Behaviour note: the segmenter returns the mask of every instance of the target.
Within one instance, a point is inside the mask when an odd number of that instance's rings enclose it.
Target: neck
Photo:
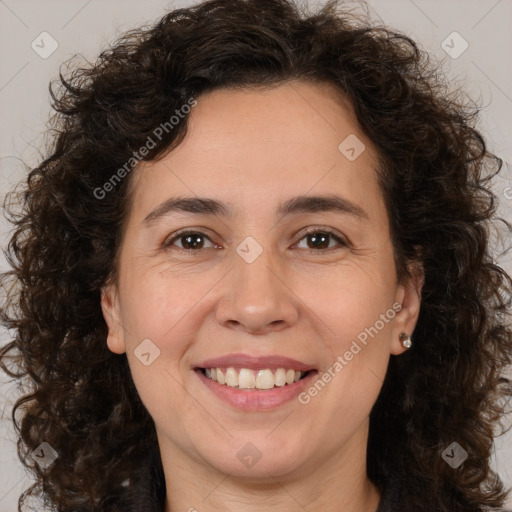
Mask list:
[[[162,460],[165,476],[167,493],[164,512],[216,512],[220,510],[227,512],[252,512],[261,511],[262,507],[278,512],[297,512],[297,510],[315,510],[315,512],[332,512],[340,510],[347,512],[376,512],[380,502],[380,493],[366,475],[366,444],[362,445],[361,440],[356,438],[365,432],[357,432],[349,444],[338,450],[333,450],[329,458],[323,458],[320,464],[318,460],[285,474],[273,474],[269,471],[260,472],[255,478],[220,471],[200,458],[191,457],[190,453],[185,453],[172,443],[160,440]]]

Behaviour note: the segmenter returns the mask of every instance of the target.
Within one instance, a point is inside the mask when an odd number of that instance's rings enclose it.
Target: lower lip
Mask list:
[[[196,369],[195,372],[203,383],[219,398],[225,402],[243,411],[261,411],[274,409],[295,398],[307,387],[318,372],[313,370],[304,378],[292,384],[274,388],[267,390],[243,390],[237,389],[221,384],[206,377],[201,370]]]

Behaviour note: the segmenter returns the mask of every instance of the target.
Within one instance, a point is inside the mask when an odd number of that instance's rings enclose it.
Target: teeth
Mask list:
[[[283,386],[287,384],[290,385],[299,380],[306,373],[298,370],[279,368],[275,370],[275,374],[271,369],[262,369],[256,372],[250,369],[242,368],[238,371],[233,367],[226,368],[205,368],[205,375],[212,380],[216,381],[220,384],[239,389],[254,389],[265,390]]]
[[[256,387],[259,389],[270,389],[274,387],[274,377],[270,369],[263,370],[259,370],[257,375],[256,382]]]
[[[277,368],[274,378],[275,382],[275,386],[280,386],[280,387],[285,385],[287,381],[286,380],[286,372],[283,368],[279,368],[278,370]]]
[[[256,381],[255,376],[253,371],[246,369],[242,368],[239,373],[238,383],[239,389],[251,389],[256,387]],[[218,372],[222,370],[217,369]],[[229,368],[232,369],[234,372],[234,368]]]
[[[226,384],[231,387],[235,387],[239,385],[239,377],[238,373],[233,369],[235,368],[228,368],[225,375],[226,379]]]

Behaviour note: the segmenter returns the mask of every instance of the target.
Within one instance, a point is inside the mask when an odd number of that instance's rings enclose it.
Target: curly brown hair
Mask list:
[[[48,157],[30,172],[22,192],[12,191],[4,205],[15,228],[5,254],[13,270],[2,274],[2,321],[15,337],[0,350],[0,367],[26,387],[12,411],[21,462],[32,471],[37,481],[18,498],[20,512],[27,497],[39,495],[60,512],[120,510],[129,502],[130,488],[123,483],[139,474],[145,455],[157,445],[155,427],[134,386],[125,354],[113,354],[106,345],[107,329],[100,305],[101,288],[114,276],[125,217],[130,208],[130,173],[99,199],[97,192],[170,115],[193,98],[218,88],[271,86],[297,79],[334,85],[351,101],[362,129],[378,150],[380,158],[378,173],[388,212],[398,278],[407,276],[409,261],[421,261],[425,274],[420,314],[414,334],[414,347],[400,357],[391,357],[383,388],[371,412],[367,462],[368,477],[382,490],[393,479],[401,481],[409,494],[412,510],[462,512],[499,509],[506,497],[502,481],[489,465],[496,428],[505,418],[504,401],[510,397],[510,381],[503,376],[503,369],[512,362],[512,331],[506,317],[512,300],[512,279],[491,257],[492,221],[501,221],[509,234],[512,228],[506,220],[496,218],[497,201],[489,182],[500,170],[503,162],[487,150],[483,137],[475,127],[479,108],[459,90],[451,91],[439,69],[412,39],[341,7],[333,0],[311,15],[288,0],[213,0],[167,13],[153,26],[130,31],[101,53],[96,64],[76,69],[66,78],[61,73],[58,93],[51,84],[53,138]],[[156,160],[180,144],[187,131],[187,117],[166,133],[142,160]],[[28,455],[45,440],[58,452],[58,462],[42,470]],[[469,453],[466,462],[455,471],[443,460],[441,452],[455,440]]]

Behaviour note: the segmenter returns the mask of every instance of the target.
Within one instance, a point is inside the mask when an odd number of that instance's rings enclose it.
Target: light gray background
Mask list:
[[[125,31],[153,21],[172,8],[186,6],[196,2],[184,0],[172,2],[161,0],[142,1],[126,0],[47,0],[43,2],[34,0],[0,0],[0,110],[2,131],[0,141],[0,197],[24,175],[25,171],[20,159],[30,165],[37,164],[49,111],[48,82],[58,76],[59,65],[76,53],[80,53],[93,62],[99,51]],[[483,107],[480,127],[490,148],[508,164],[502,172],[503,177],[495,181],[495,191],[500,198],[500,214],[511,221],[512,215],[512,184],[512,133],[510,121],[512,117],[512,32],[510,28],[512,0],[373,0],[368,2],[375,18],[411,36],[436,58],[443,60],[446,70],[453,82],[458,81],[474,99],[480,101]],[[15,385],[6,383],[6,376],[0,375],[0,401],[2,414],[0,421],[0,512],[16,512],[18,495],[32,482],[17,458],[14,434],[10,417],[16,393]],[[493,464],[508,487],[512,485],[512,432],[496,440]],[[449,56],[440,45],[455,30],[468,42],[468,49],[456,58]],[[58,43],[57,50],[45,59],[30,47],[34,39],[42,48],[41,32],[48,32]],[[0,243],[4,249],[7,240],[8,224],[0,218]],[[508,271],[512,271],[511,255],[497,259]],[[456,36],[453,43],[448,38],[448,44],[458,51],[461,43]],[[1,331],[0,345],[8,341],[8,332]],[[3,255],[0,259],[0,270],[6,268]],[[45,49],[49,49],[49,39],[45,39]],[[502,252],[496,243],[496,255]]]

